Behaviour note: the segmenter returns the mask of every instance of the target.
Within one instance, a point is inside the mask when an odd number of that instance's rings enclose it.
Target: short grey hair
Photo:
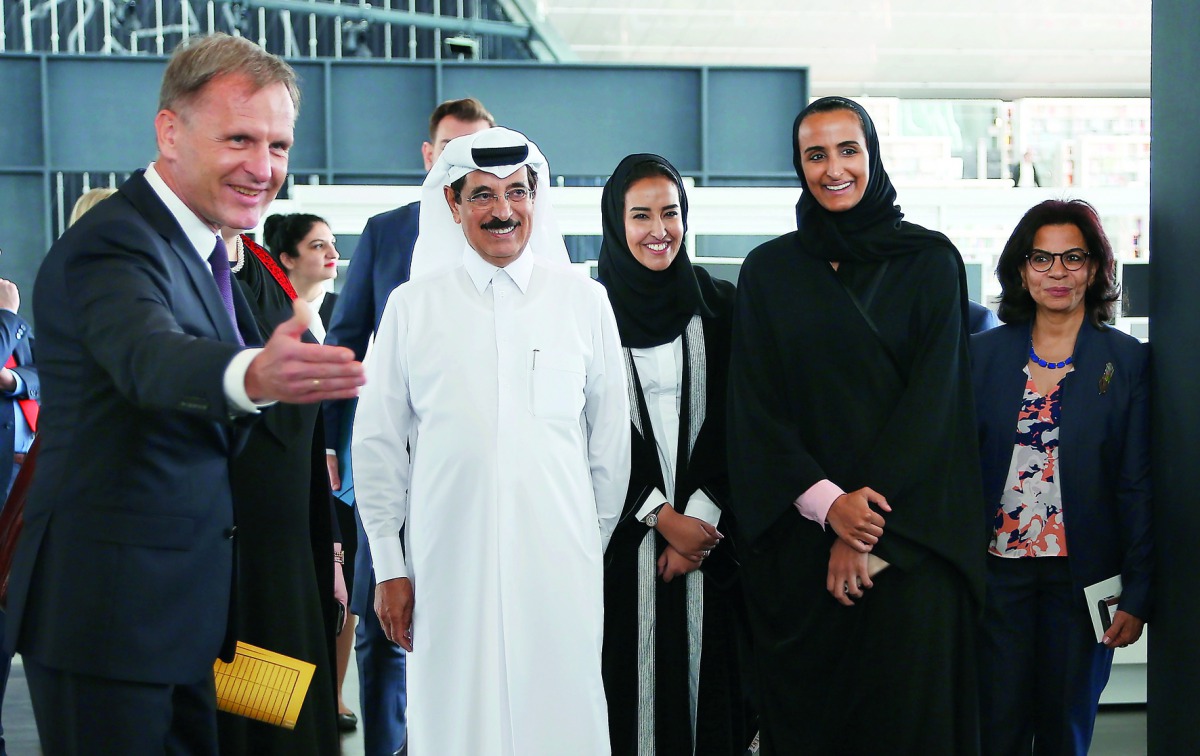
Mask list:
[[[296,73],[287,62],[247,39],[218,32],[213,34],[193,38],[176,48],[169,61],[164,74],[160,91],[159,110],[178,111],[192,102],[209,82],[224,75],[239,75],[247,77],[257,90],[278,83],[286,87],[298,114],[300,97]]]

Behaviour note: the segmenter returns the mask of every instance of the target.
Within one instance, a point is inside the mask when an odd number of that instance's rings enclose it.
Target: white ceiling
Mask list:
[[[537,0],[538,8],[583,61],[731,65],[808,66],[811,94],[1014,99],[1029,96],[1150,96],[1150,0]]]

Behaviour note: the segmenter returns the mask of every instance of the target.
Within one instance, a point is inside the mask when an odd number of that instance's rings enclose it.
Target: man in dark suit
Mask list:
[[[311,402],[355,396],[362,379],[361,366],[347,350],[299,342],[308,321],[303,310],[276,330],[261,350],[243,346],[257,335],[247,303],[230,283],[227,253],[217,234],[220,227],[253,228],[284,182],[298,102],[295,74],[287,64],[245,39],[213,34],[177,48],[165,71],[155,127],[159,157],[65,232],[47,254],[34,288],[41,376],[45,381],[39,457],[9,586],[8,643],[22,654],[44,753],[217,754],[213,660],[231,650],[228,630],[235,538],[228,463],[258,408],[276,401]]]
[[[0,395],[5,401],[0,401],[0,476],[0,485],[6,497],[30,447],[37,425],[40,384],[38,372],[33,363],[33,337],[27,322],[17,314],[20,304],[19,289],[10,281],[0,278],[0,357],[6,361],[0,372]],[[11,655],[0,648],[0,704],[4,697],[11,665]],[[2,724],[0,722],[0,754],[6,753]],[[0,645],[4,638],[3,613],[0,610]],[[3,463],[7,458],[13,460],[11,465]]]
[[[419,203],[415,202],[370,218],[354,252],[329,328],[326,343],[351,348],[359,361],[365,356],[367,345],[377,328],[390,292],[409,278],[411,258],[417,235]],[[365,753],[369,756],[381,756],[398,751],[405,741],[405,651],[385,638],[373,608],[375,583],[368,544],[360,525],[350,612],[362,618],[356,629],[356,658],[359,671],[361,713],[363,721]],[[430,139],[421,145],[425,171],[429,170],[450,140],[496,125],[493,117],[476,98],[445,101],[430,114]],[[341,490],[344,476],[349,490],[349,438],[355,404],[350,401],[328,402],[325,408],[327,453],[331,484],[335,492]]]

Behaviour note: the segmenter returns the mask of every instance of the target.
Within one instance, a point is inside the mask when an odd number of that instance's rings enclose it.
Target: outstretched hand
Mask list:
[[[291,403],[309,403],[357,397],[359,388],[366,382],[363,367],[348,348],[305,343],[300,340],[312,319],[312,312],[306,302],[298,298],[293,302],[294,312],[293,317],[278,326],[263,349],[251,362],[245,377],[245,387],[248,395],[254,402],[279,401]]]

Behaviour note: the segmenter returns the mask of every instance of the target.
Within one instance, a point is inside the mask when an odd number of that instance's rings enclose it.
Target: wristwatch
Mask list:
[[[656,507],[644,517],[642,521],[647,527],[654,528],[658,525],[658,513],[666,505],[665,501]]]

